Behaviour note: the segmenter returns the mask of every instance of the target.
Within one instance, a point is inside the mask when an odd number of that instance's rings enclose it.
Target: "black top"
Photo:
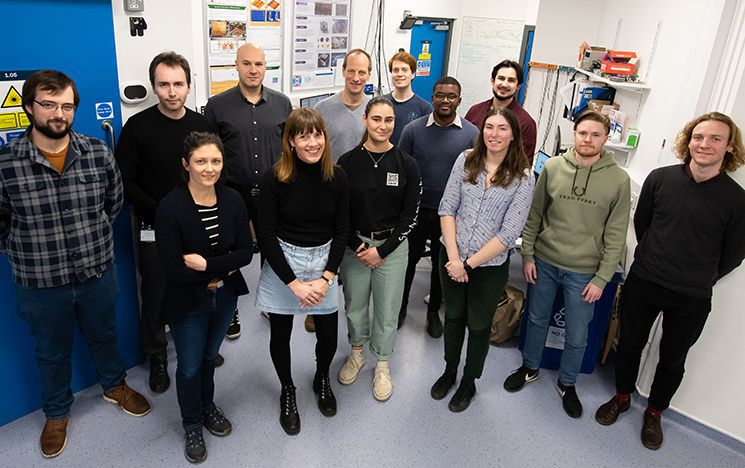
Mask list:
[[[712,296],[712,288],[716,281],[741,264],[745,255],[745,190],[725,173],[699,184],[687,173],[687,165],[674,165],[656,169],[650,173],[643,185],[634,216],[634,225],[638,241],[631,272],[644,279],[689,296],[705,298]]]
[[[395,250],[407,237],[416,224],[421,192],[421,181],[415,160],[395,146],[385,153],[369,152],[361,145],[340,157],[338,163],[348,175],[350,191],[350,232],[347,244],[352,250],[356,250],[362,242],[355,231],[367,233],[394,229],[386,241],[377,248],[378,253],[382,259]]]
[[[258,213],[259,220],[257,236],[260,248],[262,253],[274,271],[285,284],[292,282],[296,277],[286,260],[280,246],[278,239],[297,246],[305,247],[320,246],[332,240],[330,253],[325,270],[337,272],[342,259],[349,229],[349,198],[347,176],[341,168],[335,166],[333,179],[327,182],[322,181],[321,163],[308,164],[295,157],[295,180],[288,183],[279,183],[271,169],[262,176]]]
[[[262,86],[262,97],[256,105],[248,101],[236,86],[209,99],[205,109],[205,115],[216,125],[225,148],[225,163],[223,176],[226,183],[242,192],[248,192],[259,183],[261,175],[275,163],[281,152],[281,139],[285,121],[292,110],[291,102],[286,95]]]
[[[196,131],[216,133],[216,128],[207,118],[187,108],[186,113],[181,119],[175,120],[164,116],[155,105],[130,117],[122,129],[116,149],[115,156],[123,178],[125,199],[133,206],[137,215],[147,224],[153,225],[157,203],[183,181],[181,159],[184,153],[184,141],[189,132]]]
[[[214,279],[222,280],[239,295],[248,294],[248,289],[239,268],[250,263],[253,253],[253,249],[245,205],[240,195],[234,190],[219,184],[215,185],[220,222],[220,234],[218,244],[212,253],[211,242],[204,228],[202,218],[186,184],[182,184],[164,198],[159,205],[156,215],[156,242],[159,259],[166,277],[166,290],[164,295],[162,316],[165,323],[173,323],[181,319],[185,313],[201,303],[208,297],[207,284]],[[206,271],[196,271],[185,266],[183,255],[192,253],[201,254],[207,261]]]

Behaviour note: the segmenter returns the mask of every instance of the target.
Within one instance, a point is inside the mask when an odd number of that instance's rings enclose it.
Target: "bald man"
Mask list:
[[[278,158],[281,151],[281,138],[285,121],[292,109],[290,101],[286,95],[268,88],[262,84],[265,76],[266,64],[264,50],[248,42],[237,50],[235,64],[239,79],[238,85],[210,98],[206,106],[205,114],[215,125],[225,147],[223,181],[242,195],[252,224],[255,231],[257,226],[257,206],[259,191],[259,181],[262,173],[271,167]],[[237,313],[228,330],[227,337],[235,340],[241,334]]]

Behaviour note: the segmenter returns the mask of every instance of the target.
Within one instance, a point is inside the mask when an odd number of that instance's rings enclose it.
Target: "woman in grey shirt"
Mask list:
[[[522,145],[519,125],[515,115],[507,109],[490,110],[474,147],[460,154],[453,167],[439,209],[442,232],[440,262],[439,268],[445,306],[444,347],[446,366],[444,374],[436,381],[431,390],[431,396],[437,400],[443,399],[455,383],[466,330],[468,328],[468,341],[463,378],[448,406],[452,412],[464,411],[475,394],[475,380],[481,376],[489,347],[489,338],[492,318],[507,283],[509,267],[509,253],[526,222],[531,202],[534,183]]]

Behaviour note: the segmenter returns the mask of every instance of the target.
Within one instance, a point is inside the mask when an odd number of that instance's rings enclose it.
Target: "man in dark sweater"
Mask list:
[[[638,244],[620,302],[621,331],[616,364],[616,395],[596,411],[596,420],[602,425],[612,425],[630,406],[630,394],[634,392],[642,351],[647,343],[651,327],[661,310],[663,321],[659,358],[643,419],[641,441],[645,447],[655,450],[662,445],[661,414],[669,405],[683,378],[687,353],[700,336],[711,308],[712,288],[717,281],[739,266],[745,257],[745,190],[727,174],[745,164],[745,152],[738,128],[728,116],[713,111],[698,117],[687,124],[676,139],[675,151],[685,164],[658,168],[650,173],[643,185],[634,217],[635,230]]]
[[[153,91],[159,103],[130,117],[122,129],[115,156],[121,171],[124,185],[124,197],[134,208],[133,226],[136,237],[139,273],[140,273],[141,319],[140,331],[143,353],[150,358],[150,369],[149,384],[152,391],[160,393],[168,388],[170,380],[166,369],[167,365],[165,328],[160,319],[160,311],[165,285],[165,279],[159,264],[155,244],[154,221],[155,211],[160,200],[183,181],[181,175],[184,138],[192,131],[216,132],[214,125],[205,117],[185,107],[185,101],[190,90],[190,66],[185,58],[173,52],[165,52],[156,56],[149,65],[149,76]]]
[[[437,268],[441,232],[438,211],[440,201],[456,158],[465,150],[472,147],[478,133],[478,128],[471,123],[457,115],[457,108],[461,101],[461,85],[455,78],[447,76],[435,82],[432,98],[434,112],[413,121],[406,125],[399,141],[399,148],[417,160],[422,182],[422,192],[418,223],[409,236],[409,259],[406,273],[403,298],[399,316],[399,328],[403,323],[407,312],[408,298],[418,262],[424,253],[426,241],[430,239],[432,267],[430,278],[430,294],[427,317],[427,333],[434,338],[442,336],[443,328],[438,312],[442,301],[442,295]]]
[[[486,115],[490,109],[507,108],[516,114],[521,131],[523,148],[531,166],[535,151],[537,131],[536,124],[532,118],[518,103],[516,97],[520,90],[523,80],[523,72],[519,63],[511,60],[504,60],[493,67],[491,78],[493,97],[472,106],[464,117],[479,128],[483,125]]]

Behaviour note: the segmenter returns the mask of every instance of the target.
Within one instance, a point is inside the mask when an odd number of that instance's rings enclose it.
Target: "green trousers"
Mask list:
[[[448,259],[446,250],[441,246],[439,267],[445,310],[444,337],[444,349],[446,368],[454,370],[458,368],[466,330],[468,328],[468,337],[464,375],[479,379],[482,374],[485,360],[489,350],[491,325],[492,319],[499,301],[507,285],[509,269],[509,260],[498,266],[484,266],[476,268],[468,275],[469,280],[465,283],[459,283],[450,279],[444,266]]]

